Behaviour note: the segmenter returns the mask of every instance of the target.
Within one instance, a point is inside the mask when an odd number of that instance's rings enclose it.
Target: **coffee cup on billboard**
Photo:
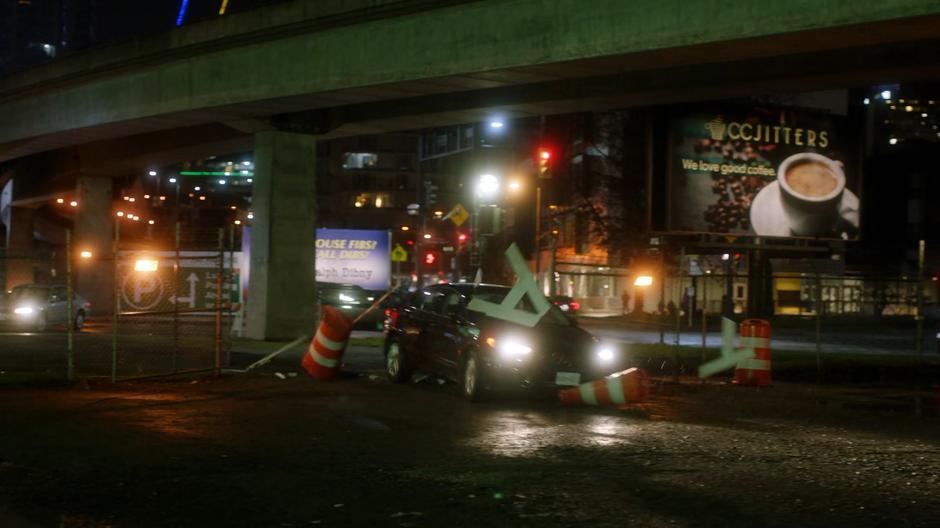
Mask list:
[[[832,159],[815,153],[806,152],[792,155],[785,159],[779,167],[777,174],[783,208],[789,220],[791,232],[798,236],[825,236],[830,235],[838,219],[840,205],[845,186],[845,176],[841,165]]]

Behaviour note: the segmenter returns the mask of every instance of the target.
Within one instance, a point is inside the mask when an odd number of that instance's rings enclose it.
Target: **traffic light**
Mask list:
[[[550,164],[552,156],[552,151],[546,147],[542,147],[538,149],[537,156],[538,178],[550,178]]]
[[[438,197],[437,193],[439,186],[434,184],[430,181],[424,181],[425,191],[425,205],[429,206],[437,203]]]
[[[465,243],[468,239],[468,235],[465,233],[459,233],[457,236],[457,242],[461,244]]]
[[[427,265],[432,265],[436,263],[437,261],[437,257],[436,253],[432,251],[429,251],[425,253],[424,258],[424,263]]]

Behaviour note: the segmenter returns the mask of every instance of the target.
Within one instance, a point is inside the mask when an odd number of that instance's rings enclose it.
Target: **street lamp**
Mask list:
[[[490,201],[495,198],[499,190],[499,180],[495,175],[487,173],[480,176],[476,187],[476,196],[480,199],[486,201]]]

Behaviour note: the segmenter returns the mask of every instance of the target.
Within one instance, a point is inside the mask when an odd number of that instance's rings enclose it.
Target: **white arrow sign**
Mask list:
[[[177,303],[184,303],[188,302],[190,308],[196,308],[196,285],[199,281],[198,276],[193,272],[191,272],[186,280],[189,284],[189,293],[188,297],[175,297],[171,299],[172,302]]]
[[[722,339],[721,356],[707,363],[700,365],[699,370],[699,377],[703,379],[724,370],[734,367],[741,361],[750,358],[754,356],[754,348],[742,348],[736,351],[734,348],[734,337],[736,330],[736,325],[732,319],[722,317]]]
[[[517,275],[517,281],[501,303],[497,304],[477,298],[471,299],[468,309],[484,313],[490,316],[533,328],[550,309],[550,304],[539,289],[517,246],[513,242],[505,253],[510,265]],[[536,312],[516,308],[524,296],[528,298]],[[478,269],[476,284],[480,283],[481,273]]]

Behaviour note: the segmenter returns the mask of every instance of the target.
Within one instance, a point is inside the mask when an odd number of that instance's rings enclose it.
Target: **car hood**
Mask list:
[[[582,354],[586,350],[594,346],[595,340],[593,336],[583,329],[574,325],[562,325],[541,323],[533,327],[529,327],[493,318],[487,317],[480,323],[481,337],[493,337],[498,340],[501,336],[516,336],[520,339],[530,344],[538,355],[556,355],[570,357]]]

